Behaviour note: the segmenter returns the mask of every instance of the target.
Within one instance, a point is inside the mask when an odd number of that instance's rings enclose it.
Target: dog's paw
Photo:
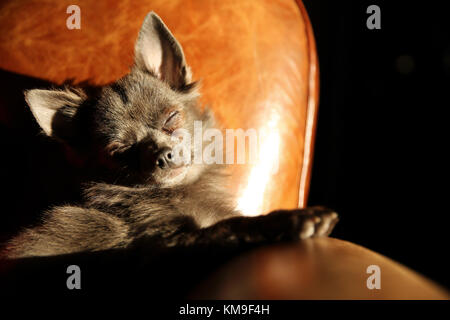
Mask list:
[[[254,217],[236,217],[223,220],[212,226],[195,233],[197,243],[209,244],[213,243],[223,245],[254,244],[273,243],[287,241],[296,241],[313,237],[329,236],[338,220],[338,215],[332,210],[322,207],[309,207],[304,209],[284,210],[277,210],[266,215],[262,215]]]
[[[298,214],[302,215],[306,215],[308,223],[305,224],[302,231],[299,235],[301,239],[312,237],[328,236],[332,231],[339,220],[338,215],[336,212],[327,208],[318,206],[316,207],[311,207],[301,210]]]
[[[318,206],[316,207],[309,207],[304,209],[284,210],[271,213],[273,218],[285,220],[286,226],[286,236],[290,239],[294,240],[299,239],[306,239],[312,237],[319,237],[328,236],[332,231],[337,222],[339,221],[337,213],[327,208]]]

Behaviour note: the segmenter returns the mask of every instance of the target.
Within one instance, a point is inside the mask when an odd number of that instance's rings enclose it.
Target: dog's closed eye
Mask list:
[[[182,121],[182,117],[180,112],[177,110],[171,111],[167,119],[165,121],[162,130],[169,134],[173,132],[176,129],[180,127]]]
[[[109,155],[110,154],[112,156],[120,154],[124,152],[130,148],[132,146],[120,142],[118,141],[114,141],[109,144],[105,148]]]

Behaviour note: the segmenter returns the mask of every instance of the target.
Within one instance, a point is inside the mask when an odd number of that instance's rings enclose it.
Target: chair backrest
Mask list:
[[[81,29],[69,30],[66,25],[68,2],[57,0],[40,3],[32,0],[18,0],[1,4],[0,17],[0,68],[10,71],[51,81],[59,84],[68,79],[99,85],[114,81],[127,73],[133,60],[133,46],[143,19],[148,12],[153,10],[162,18],[182,45],[195,79],[202,79],[202,103],[211,107],[222,127],[232,129],[256,129],[259,146],[260,161],[254,164],[232,165],[232,187],[238,194],[238,205],[247,215],[262,213],[278,208],[292,208],[305,205],[308,191],[318,99],[318,70],[314,39],[310,23],[301,1],[287,0],[246,0],[232,1],[210,0],[150,0],[140,1],[122,0],[117,2],[77,0],[81,11]]]

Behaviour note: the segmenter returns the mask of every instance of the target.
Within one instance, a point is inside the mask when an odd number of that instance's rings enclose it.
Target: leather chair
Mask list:
[[[261,162],[249,165],[231,165],[232,180],[230,186],[236,194],[239,208],[247,215],[263,214],[275,209],[302,207],[306,205],[311,168],[318,101],[318,64],[313,33],[307,14],[300,0],[246,0],[232,1],[198,0],[94,1],[80,0],[76,2],[81,10],[81,30],[69,30],[66,26],[66,9],[71,3],[64,1],[48,1],[18,0],[1,4],[0,13],[0,69],[46,80],[58,84],[70,79],[75,83],[104,84],[114,81],[128,72],[133,60],[133,45],[144,17],[151,10],[158,13],[182,45],[195,79],[202,81],[202,104],[212,107],[219,122],[224,128],[264,130],[266,134],[260,142]],[[299,244],[262,248],[236,259],[199,287],[191,296],[199,298],[320,299],[397,299],[448,298],[448,294],[433,283],[405,267],[367,249],[344,241],[329,238],[308,240]],[[366,267],[376,264],[382,269],[382,286],[380,290],[369,290],[366,286]],[[279,169],[275,175],[272,171],[276,165]]]

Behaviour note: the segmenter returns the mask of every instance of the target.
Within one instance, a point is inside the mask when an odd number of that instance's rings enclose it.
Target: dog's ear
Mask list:
[[[138,68],[149,71],[161,80],[165,81],[173,88],[178,89],[183,87],[190,83],[191,79],[191,73],[189,68],[186,64],[185,57],[181,46],[163,22],[160,17],[151,11],[146,17],[143,23],[135,45],[135,64]]]
[[[46,90],[34,89],[25,92],[25,99],[31,110],[36,120],[44,132],[48,135],[66,141],[76,135],[76,125],[75,120],[79,107],[86,99],[86,95],[80,90]]]

